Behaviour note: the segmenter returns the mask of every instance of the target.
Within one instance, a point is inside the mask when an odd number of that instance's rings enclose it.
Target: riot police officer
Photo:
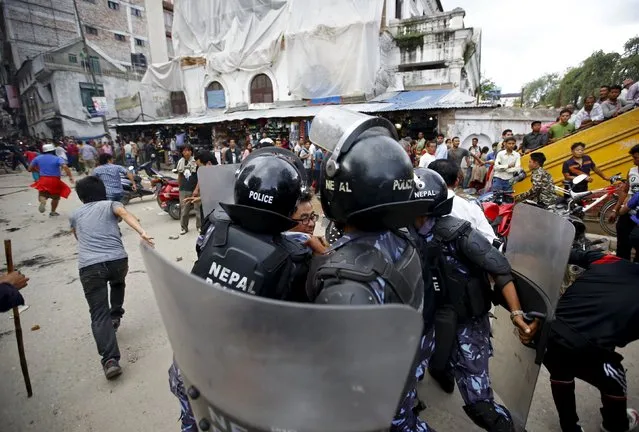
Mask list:
[[[281,234],[299,224],[291,217],[306,186],[306,180],[302,163],[292,152],[272,147],[256,150],[239,166],[234,185],[219,184],[213,185],[201,185],[203,201],[208,196],[215,196],[221,188],[234,187],[234,203],[220,203],[221,207],[208,216],[197,244],[198,259],[191,272],[212,284],[217,283],[227,288],[248,294],[279,300],[298,301],[305,299],[304,287],[311,255],[309,248]],[[179,398],[181,408],[182,432],[197,431],[196,421],[192,412],[177,365],[173,363],[169,371],[170,390]]]
[[[469,222],[448,215],[452,208],[452,199],[448,195],[446,183],[438,173],[426,168],[416,168],[415,173],[415,200],[428,199],[435,201],[431,215],[417,218],[415,224],[419,246],[425,259],[424,264],[433,279],[436,305],[435,321],[436,349],[428,361],[429,371],[445,390],[452,392],[455,384],[448,382],[446,373],[453,374],[465,404],[464,411],[481,428],[494,432],[515,432],[509,410],[495,402],[488,373],[488,362],[491,355],[489,312],[493,296],[488,275],[493,278],[498,295],[502,296],[510,311],[513,324],[523,332],[531,332],[525,322],[511,273],[511,268],[505,257],[495,248]]]
[[[320,178],[321,202],[325,216],[343,229],[344,235],[334,243],[326,255],[314,258],[307,282],[307,292],[311,300],[323,304],[369,305],[397,303],[409,305],[421,311],[423,307],[424,286],[419,255],[406,232],[399,229],[412,223],[417,215],[429,213],[429,201],[411,201],[413,186],[413,171],[410,159],[398,142],[395,128],[386,120],[331,107],[323,110],[313,120],[310,137],[315,144],[328,150],[330,154],[324,161]],[[424,432],[433,430],[412,411],[416,403],[416,377],[412,376],[407,387],[408,392],[403,399],[391,427],[391,431]]]

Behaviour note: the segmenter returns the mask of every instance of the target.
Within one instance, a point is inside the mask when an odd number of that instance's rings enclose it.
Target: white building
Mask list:
[[[326,0],[321,2],[281,1],[258,5],[220,0],[190,0],[175,4],[172,38],[176,59],[150,67],[142,83],[171,92],[170,98],[173,115],[190,114],[203,114],[211,110],[233,111],[295,105],[325,102],[362,102],[389,91],[409,89],[449,88],[473,95],[479,80],[480,32],[463,26],[464,10],[458,9],[444,13],[439,0]]]
[[[26,115],[28,134],[40,137],[73,136],[80,138],[88,138],[102,136],[105,132],[101,117],[95,116],[93,97],[105,96],[107,103],[106,117],[110,119],[117,116],[133,120],[139,116],[141,108],[137,107],[118,113],[114,111],[115,99],[137,94],[140,90],[141,75],[129,71],[92,44],[88,43],[89,51],[88,56],[84,51],[84,44],[79,39],[62,47],[39,54],[23,63],[16,75],[22,104]],[[143,91],[141,95],[141,104],[147,115],[156,117],[168,115],[168,107],[157,107],[156,100],[166,97],[155,92]],[[95,86],[90,71],[93,70],[96,81]]]

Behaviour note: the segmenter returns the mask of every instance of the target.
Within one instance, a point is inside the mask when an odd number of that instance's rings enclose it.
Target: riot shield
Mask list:
[[[179,270],[153,250],[143,245],[142,254],[161,314],[200,430],[239,431],[366,432],[387,430],[399,403],[408,377],[414,371],[414,361],[422,330],[422,317],[417,311],[402,305],[367,306],[328,306],[288,303],[256,297],[208,284],[203,280]]]
[[[201,203],[204,216],[208,215],[217,207],[220,202],[227,203],[234,203],[234,190],[235,174],[241,164],[230,164],[225,165],[203,166],[198,169],[198,181],[200,188]]]
[[[532,347],[521,345],[509,316],[509,312],[500,306],[495,311],[496,318],[493,323],[493,338],[494,356],[491,362],[491,380],[494,391],[511,412],[517,431],[524,431],[537,380],[555,308],[560,296],[561,287],[575,233],[575,229],[567,219],[540,208],[519,203],[514,209],[506,254],[512,267],[519,298],[524,312],[529,313],[535,312],[542,315],[539,337]]]

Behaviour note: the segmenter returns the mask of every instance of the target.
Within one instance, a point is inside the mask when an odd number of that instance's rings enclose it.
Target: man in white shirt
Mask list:
[[[301,136],[298,141],[296,143],[293,150],[296,155],[299,156],[299,154],[302,148],[303,139]]]
[[[497,155],[495,161],[492,188],[493,191],[497,191],[512,192],[512,186],[511,181],[517,172],[521,171],[520,154],[514,151],[516,144],[516,139],[513,137],[508,137],[504,140],[505,150],[500,151]]]
[[[436,154],[437,144],[429,140],[426,145],[426,151],[420,158],[419,163],[419,167],[426,168],[428,167],[430,163],[436,160]]]
[[[589,127],[599,123],[603,121],[604,117],[602,109],[600,104],[596,103],[596,100],[594,96],[588,96],[584,101],[584,106],[575,116],[574,121],[574,125],[576,129]]]
[[[485,238],[491,243],[497,238],[493,230],[480,207],[475,204],[455,195],[454,190],[458,186],[460,175],[458,166],[454,161],[446,160],[437,160],[430,163],[429,168],[441,175],[447,185],[449,197],[453,195],[453,206],[450,215],[470,222],[472,227],[480,231]]]
[[[448,148],[445,142],[445,138],[443,134],[439,133],[437,136],[436,141],[437,146],[435,156],[437,160],[443,159],[447,159],[448,157]]]

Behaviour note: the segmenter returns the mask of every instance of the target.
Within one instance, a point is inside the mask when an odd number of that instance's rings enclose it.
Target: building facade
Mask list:
[[[103,136],[105,132],[102,119],[95,110],[94,97],[106,97],[107,111],[104,115],[108,118],[118,117],[136,120],[144,109],[150,116],[165,115],[169,112],[157,112],[153,92],[141,91],[140,84],[141,75],[122,66],[92,43],[88,42],[88,56],[85,52],[82,40],[77,40],[64,46],[39,54],[24,62],[16,75],[20,96],[26,119],[28,134],[42,138],[47,137],[75,136],[80,139]],[[120,112],[113,112],[117,99],[140,93],[142,104]]]
[[[440,0],[375,0],[353,12],[350,1],[329,0],[321,11],[318,5],[307,3],[278,2],[268,14],[257,10],[234,10],[218,17],[214,14],[224,11],[212,9],[209,1],[193,0],[186,11],[177,2],[175,13],[180,18],[170,34],[179,50],[172,62],[154,64],[145,77],[144,82],[170,92],[171,115],[202,114],[211,110],[227,110],[232,111],[269,108],[330,100],[342,102],[363,102],[389,91],[437,88],[454,89],[473,96],[479,81],[480,30],[464,27],[465,12],[461,9],[444,12]],[[202,34],[192,35],[193,27],[202,28]],[[234,13],[239,26],[227,17]],[[210,27],[209,22],[222,22],[215,28]],[[228,20],[228,31],[223,27]]]

